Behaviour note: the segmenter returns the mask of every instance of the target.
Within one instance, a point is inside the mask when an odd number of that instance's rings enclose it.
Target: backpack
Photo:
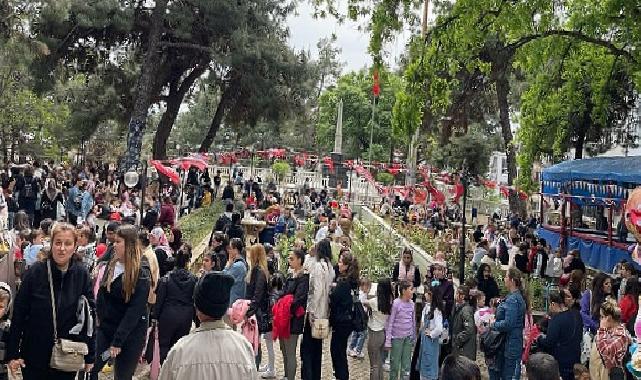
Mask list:
[[[353,298],[352,310],[351,314],[352,324],[353,331],[358,332],[366,331],[369,317],[362,304],[358,296],[358,292],[353,290],[352,294]]]
[[[23,198],[28,199],[36,199],[37,195],[36,194],[36,185],[33,178],[29,181],[28,182],[25,177],[24,184],[24,185],[21,191],[21,194]]]
[[[228,229],[231,227],[232,223],[231,219],[224,214],[222,214],[218,219],[215,224],[214,231],[220,231],[224,233],[227,233]]]

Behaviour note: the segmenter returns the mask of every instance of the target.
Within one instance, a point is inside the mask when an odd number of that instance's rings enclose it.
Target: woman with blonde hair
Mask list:
[[[98,320],[97,341],[97,353],[96,364],[91,374],[91,380],[97,380],[99,372],[110,357],[114,360],[114,378],[119,380],[132,378],[144,345],[148,324],[147,302],[150,288],[150,276],[148,268],[142,265],[142,252],[138,237],[138,228],[130,225],[123,225],[117,229],[114,244],[114,257],[107,263],[100,264],[107,266],[102,277],[95,280],[100,282],[97,299],[97,316]]]
[[[13,306],[13,314],[6,354],[10,371],[14,374],[21,367],[23,379],[74,379],[77,372],[66,372],[51,367],[50,361],[55,339],[66,339],[87,344],[87,353],[84,358],[86,372],[92,369],[94,358],[95,339],[93,318],[94,310],[94,301],[89,274],[83,264],[72,259],[77,246],[78,237],[74,227],[66,223],[56,223],[51,232],[51,250],[47,252],[46,260],[35,262],[24,275]],[[77,312],[81,305],[83,313]]]
[[[247,314],[248,318],[255,315],[257,320],[259,333],[264,334],[272,330],[271,321],[271,317],[269,311],[269,294],[268,287],[269,275],[265,250],[262,244],[254,244],[248,250],[247,257],[248,269],[245,280],[247,284],[245,298],[251,301]],[[273,368],[273,343],[269,353],[270,368]],[[256,357],[257,366],[260,365],[261,352],[260,347]]]

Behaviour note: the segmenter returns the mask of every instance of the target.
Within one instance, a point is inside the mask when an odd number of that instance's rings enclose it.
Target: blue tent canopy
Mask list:
[[[632,183],[641,184],[641,156],[634,157],[599,157],[586,159],[566,161],[543,170],[542,175],[542,181],[548,181],[562,182],[571,181],[592,181],[622,183]]]

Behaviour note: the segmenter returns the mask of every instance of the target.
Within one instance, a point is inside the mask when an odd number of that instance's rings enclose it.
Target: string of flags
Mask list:
[[[458,178],[458,174],[439,170],[438,168],[428,165],[418,165],[417,170],[423,177],[424,181],[418,185],[426,189],[406,188],[402,186],[384,186],[376,181],[369,170],[384,171],[394,175],[405,173],[410,169],[404,163],[387,163],[375,161],[365,167],[364,163],[357,160],[346,160],[342,164],[346,169],[356,171],[357,175],[364,177],[381,195],[388,196],[392,193],[406,197],[413,196],[419,200],[426,199],[428,194],[437,204],[444,204],[446,197],[432,184],[433,180],[449,185],[454,185],[451,191],[453,203],[458,203],[464,192],[464,189]],[[315,165],[320,163],[327,168],[330,173],[334,173],[336,164],[331,156],[318,156],[304,152],[292,153],[283,148],[274,148],[265,150],[253,151],[246,149],[230,152],[195,153],[181,159],[170,161],[171,164],[196,166],[201,170],[209,163],[217,163],[223,165],[229,165],[237,163],[242,159],[249,159],[253,156],[257,156],[263,159],[291,159],[298,168],[307,165]],[[489,189],[499,189],[500,194],[506,198],[512,193],[516,193],[520,199],[524,200],[528,199],[528,194],[513,186],[499,185],[494,181],[479,177],[476,182]]]

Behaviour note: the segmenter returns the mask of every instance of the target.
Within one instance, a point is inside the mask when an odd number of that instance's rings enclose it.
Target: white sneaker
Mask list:
[[[258,371],[259,372],[266,372],[270,369],[269,364],[264,364],[266,365],[261,366]]]
[[[390,364],[386,362],[387,363],[384,363],[382,367],[385,372],[389,372],[390,370]]]
[[[273,370],[269,370],[262,372],[260,376],[264,379],[273,379],[276,377],[275,374]]]
[[[360,352],[358,352],[356,356],[359,358],[361,358],[361,359],[365,357],[365,353],[362,351]]]
[[[356,351],[352,350],[353,349],[348,349],[347,354],[348,356],[353,357],[357,356],[357,355]]]

